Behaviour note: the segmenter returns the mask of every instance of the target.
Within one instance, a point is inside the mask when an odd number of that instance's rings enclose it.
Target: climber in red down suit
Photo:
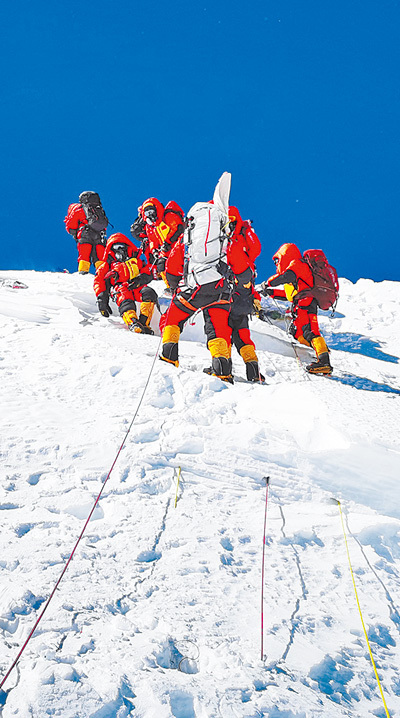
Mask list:
[[[249,220],[243,221],[238,209],[233,206],[229,206],[229,224],[228,228],[229,236],[227,255],[227,262],[234,275],[232,302],[229,318],[229,325],[232,330],[232,342],[241,356],[245,364],[247,380],[254,382],[263,382],[265,378],[260,372],[257,355],[255,351],[255,345],[250,335],[248,316],[253,313],[253,304],[260,301],[260,296],[254,287],[255,275],[255,261],[261,251],[261,244],[258,237],[252,228]]]
[[[99,311],[103,316],[108,317],[112,312],[109,302],[111,296],[116,302],[121,316],[129,329],[139,333],[153,334],[150,324],[154,309],[158,301],[157,295],[153,288],[145,286],[152,280],[152,276],[147,265],[144,265],[139,256],[139,250],[130,239],[121,233],[114,233],[108,240],[106,247],[103,261],[97,268],[94,283],[94,290],[97,298]],[[136,302],[140,302],[140,313],[138,318],[136,311]]]
[[[156,197],[149,197],[138,209],[138,217],[131,226],[131,233],[134,239],[141,242],[141,246],[155,279],[161,278],[166,282],[165,269],[166,259],[178,238],[182,235],[184,228],[184,212],[175,201],[169,201],[165,207]]]
[[[69,205],[67,215],[64,220],[67,232],[73,236],[77,244],[78,254],[78,272],[81,274],[88,274],[92,263],[97,268],[104,256],[106,241],[106,229],[109,223],[101,203],[98,193],[91,191],[84,191],[79,196],[79,202]]]
[[[187,320],[201,309],[204,319],[204,328],[207,339],[207,345],[212,357],[211,373],[226,382],[233,383],[231,356],[230,358],[231,331],[228,322],[231,299],[231,288],[226,277],[228,267],[226,263],[227,237],[225,230],[228,216],[212,202],[198,202],[189,210],[187,226],[183,236],[176,242],[169,255],[166,264],[166,278],[170,287],[176,291],[164,320],[161,359],[178,366],[178,340]]]
[[[311,296],[300,297],[297,301],[296,296],[303,290],[308,289],[314,285],[314,280],[312,272],[308,264],[303,258],[301,252],[295,244],[288,243],[281,246],[272,258],[278,272],[262,284],[262,293],[266,296],[270,296],[291,301],[292,320],[289,331],[296,340],[305,345],[314,347],[317,357],[317,361],[307,365],[307,372],[318,374],[332,374],[332,369],[329,356],[329,350],[324,339],[320,333],[317,316],[318,306],[316,299]],[[284,290],[274,288],[284,283]]]
[[[160,359],[178,366],[178,341],[186,321],[198,311],[202,309],[204,318],[204,328],[207,339],[207,345],[212,357],[212,368],[206,371],[229,383],[233,383],[231,357],[230,359],[231,331],[228,323],[230,304],[230,290],[226,279],[220,277],[217,281],[194,289],[183,286],[178,288],[183,276],[184,264],[184,244],[180,239],[174,246],[166,262],[166,278],[171,289],[177,289],[169,309],[162,319],[160,326],[163,331],[163,345]]]

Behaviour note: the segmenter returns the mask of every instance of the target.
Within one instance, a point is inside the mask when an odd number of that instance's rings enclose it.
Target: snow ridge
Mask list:
[[[399,646],[400,512],[398,499],[400,358],[399,283],[343,280],[336,318],[322,314],[321,325],[332,351],[333,378],[306,377],[281,326],[254,320],[251,327],[267,386],[238,383],[232,387],[201,373],[208,362],[200,318],[182,334],[180,368],[155,361],[160,338],[128,333],[116,313],[107,320],[98,316],[90,276],[32,272],[8,273],[3,278],[23,281],[29,288],[18,291],[1,285],[0,364],[3,412],[0,417],[0,446],[3,473],[0,489],[1,544],[0,561],[0,672],[3,677],[27,636],[69,556],[134,415],[154,361],[150,381],[127,440],[75,556],[43,620],[0,695],[1,718],[58,715],[66,718],[260,716],[294,718],[385,715],[368,654],[354,598],[338,510],[330,498],[341,500],[355,578],[368,634],[391,717],[400,716]],[[265,475],[271,476],[265,552],[264,662],[260,661],[260,588]],[[241,357],[233,355],[235,375],[245,375]],[[174,508],[177,467],[181,467],[179,500]],[[308,349],[298,347],[300,361],[309,361]]]

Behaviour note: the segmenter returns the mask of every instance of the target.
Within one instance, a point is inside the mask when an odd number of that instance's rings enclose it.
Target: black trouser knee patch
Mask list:
[[[141,290],[142,301],[146,302],[150,302],[157,303],[158,297],[157,293],[155,291],[152,287],[144,286]]]
[[[204,309],[206,310],[203,310],[204,324],[204,332],[207,338],[207,343],[212,340],[218,337],[217,336],[217,335],[209,313],[208,309]]]
[[[307,324],[302,327],[303,338],[311,344],[312,340],[312,339],[316,338],[316,334],[312,332],[310,325],[311,324]]]
[[[135,302],[131,299],[124,299],[119,306],[119,312],[121,317],[123,315],[125,311],[133,310],[136,311],[136,306]]]

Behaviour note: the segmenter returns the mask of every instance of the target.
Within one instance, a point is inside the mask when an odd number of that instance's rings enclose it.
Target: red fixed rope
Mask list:
[[[136,410],[122,442],[119,448],[109,471],[97,496],[90,512],[86,520],[83,528],[67,561],[54,587],[28,636],[16,657],[0,684],[1,689],[22,655],[47,609],[67,569],[72,560],[78,546],[82,538],[95,509],[101,497],[107,482],[114,468],[127,439],[138,413],[148,386],[150,379],[158,353],[161,341],[160,339],[147,380]]]

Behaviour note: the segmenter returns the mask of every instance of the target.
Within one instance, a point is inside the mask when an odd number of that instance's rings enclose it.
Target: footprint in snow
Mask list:
[[[233,546],[229,538],[227,537],[223,537],[220,541],[221,546],[226,550],[229,551],[233,551]]]
[[[33,528],[34,528],[34,524],[21,524],[21,525],[15,528],[15,532],[19,539],[25,535]]]
[[[38,472],[30,475],[27,480],[27,483],[31,485],[37,485],[42,475],[42,472]]]
[[[147,551],[143,551],[137,556],[136,561],[140,562],[149,563],[160,559],[162,555],[161,552],[158,552],[154,550],[145,550]]]

